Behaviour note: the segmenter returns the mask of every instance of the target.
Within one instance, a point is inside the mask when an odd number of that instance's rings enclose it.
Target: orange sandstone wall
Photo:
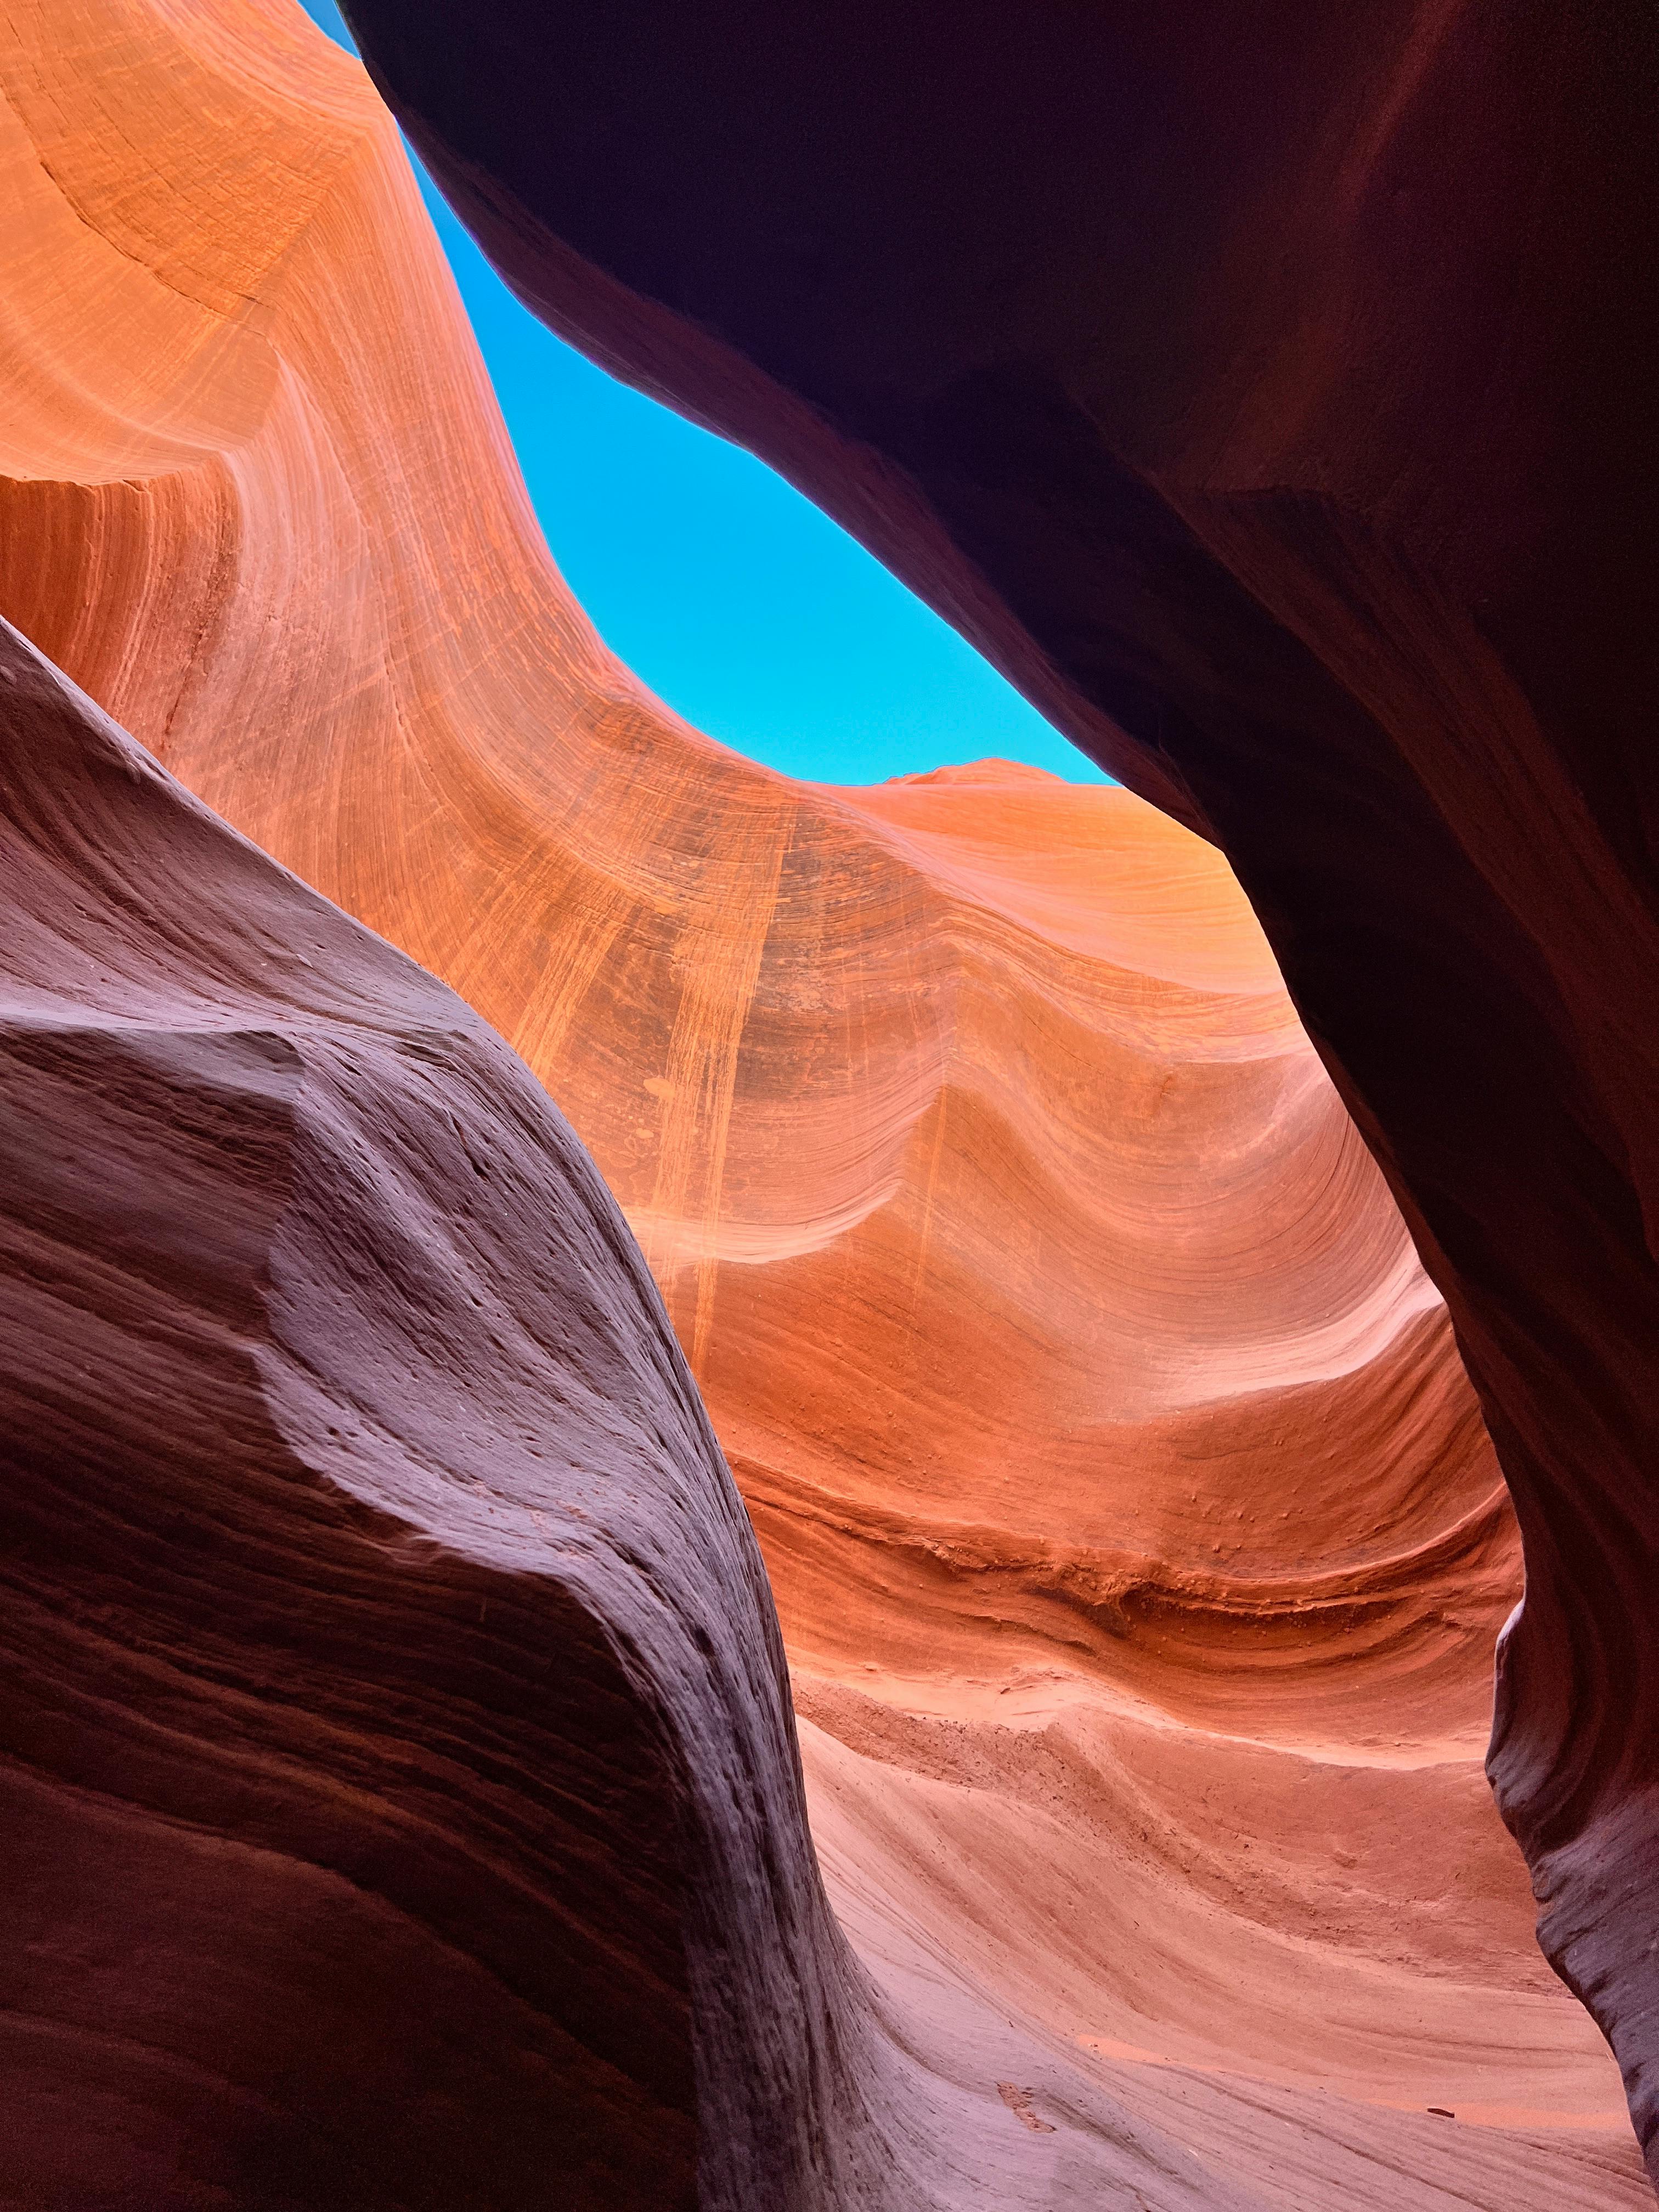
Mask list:
[[[1659,796],[1652,726],[1659,678],[1659,447],[1651,366],[1659,351],[1659,18],[1616,0],[1376,0],[1358,11],[1301,0],[1007,8],[997,0],[892,9],[872,0],[719,0],[675,11],[641,0],[568,0],[552,29],[539,0],[346,0],[370,68],[465,220],[526,300],[599,360],[752,447],[855,531],[1130,786],[1214,840],[1237,868],[1331,1073],[1383,1168],[1451,1312],[1516,1505],[1528,1594],[1500,1647],[1490,1776],[1534,1878],[1545,1952],[1613,2042],[1653,2178],[1659,2183]]]
[[[526,1057],[588,1145],[649,1258],[763,1544],[793,1666],[817,1834],[839,1906],[871,1962],[907,1988],[941,1957],[1182,2140],[1225,2132],[1262,2203],[1302,2204],[1286,2175],[1311,2159],[1316,2191],[1359,2186],[1370,2128],[1387,2130],[1413,2212],[1447,2174],[1518,2202],[1621,2203],[1636,2172],[1606,2051],[1531,1948],[1526,1880],[1480,1780],[1493,1638],[1519,1583],[1514,1525],[1443,1309],[1293,1012],[1244,897],[1215,852],[1133,797],[994,763],[857,792],[790,783],[684,726],[605,652],[552,567],[394,129],[362,73],[282,0],[45,0],[11,9],[0,46],[0,160],[12,222],[0,246],[0,610],[232,823],[453,986]],[[1316,2089],[1346,2101],[1311,2152],[1299,2100]],[[1255,2120],[1221,2115],[1237,2076],[1272,2086]],[[1455,2148],[1425,2105],[1463,2112]]]
[[[147,0],[98,0],[55,37],[56,9],[20,17],[8,56],[9,197],[24,210],[7,283],[3,611],[204,798],[258,842],[459,988],[514,1042],[568,1109],[628,1212],[780,1553],[815,1552],[843,1595],[799,1602],[805,1648],[862,1657],[873,1633],[895,1662],[975,1618],[1007,1655],[1056,1643],[1209,1708],[1285,1662],[1342,1702],[1355,1636],[1404,1649],[1431,1685],[1477,1675],[1515,1567],[1497,1479],[1434,1292],[1296,1021],[1244,899],[1217,857],[1132,797],[991,763],[860,793],[794,785],[716,746],[672,717],[606,654],[547,559],[477,356],[390,125],[360,72],[283,4],[158,9]],[[1466,1628],[1432,1627],[1418,1553],[1478,1601]],[[877,1558],[868,1620],[847,1614]]]

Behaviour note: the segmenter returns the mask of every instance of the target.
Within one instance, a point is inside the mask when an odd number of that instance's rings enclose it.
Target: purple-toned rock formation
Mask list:
[[[778,1645],[754,1544],[631,1237],[568,1127],[507,1048],[451,993],[229,832],[7,629],[0,638],[0,872],[9,888],[4,1001],[6,1724],[8,2202],[49,2204],[524,2204],[528,2171],[554,2170],[570,2205],[690,2203],[701,2094],[730,2124],[729,2151],[791,2171],[806,2154],[824,2006],[843,1971],[805,1853]]]
[[[1505,1640],[1490,1771],[1534,1871],[1546,1952],[1612,2038],[1651,2166],[1659,2155],[1659,1106],[1656,553],[1659,39],[1650,14],[1616,0],[1387,0],[1358,17],[1322,6],[1046,7],[577,3],[550,15],[530,0],[351,0],[350,14],[381,84],[470,224],[526,299],[601,360],[762,451],[861,535],[1115,773],[1224,846],[1263,920],[1304,1017],[1384,1169],[1452,1312],[1521,1516],[1528,1595]]]
[[[0,623],[0,1078],[4,1164],[0,1496],[7,1691],[0,1707],[4,2203],[68,2212],[187,2208],[753,2208],[1149,2207],[1155,2212],[1259,2207],[981,2007],[896,2015],[857,1967],[827,1907],[807,1834],[781,1644],[755,1541],[642,1259],[587,1157],[527,1069],[459,999],[217,821],[19,636]],[[1011,2078],[1054,2115],[1032,2136],[998,2093]]]

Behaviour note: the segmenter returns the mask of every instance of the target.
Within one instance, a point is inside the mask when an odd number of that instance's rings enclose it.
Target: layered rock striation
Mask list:
[[[24,2008],[58,2201],[528,2202],[550,2171],[574,2203],[1534,2203],[1633,2201],[1599,2039],[1528,1954],[1525,1882],[1479,1780],[1491,1647],[1518,1586],[1516,1534],[1443,1305],[1291,1009],[1256,922],[1213,850],[1126,792],[1072,787],[998,763],[864,792],[793,784],[736,758],[668,714],[594,637],[549,561],[395,132],[359,72],[284,4],[16,9],[0,58],[10,233],[0,373],[0,605],[180,778],[322,891],[434,969],[517,1047],[591,1148],[659,1282],[758,1532],[782,1613],[816,1836],[856,1966],[825,1911],[802,1820],[764,1587],[690,1385],[610,1201],[510,1054],[441,988],[137,769],[125,742],[19,648],[12,817],[48,855],[18,988],[51,999],[103,975],[94,1028],[52,1089],[26,1053],[15,1127],[68,1133],[30,1233],[88,1276],[222,1271],[218,1241],[240,1255],[200,1341],[110,1291],[116,1319],[63,1335],[98,1388],[73,1437],[41,1344],[59,1328],[25,1284],[19,1494],[56,1499],[29,1602],[57,1632],[113,1604],[107,1553],[65,1533],[84,1486],[116,1481],[201,1559],[173,1589],[169,1537],[146,1538],[124,1634],[191,1680],[224,1671],[243,1703],[190,1708],[228,1746],[194,1797],[135,1755],[132,1823],[83,1843],[82,1804],[123,1800],[128,1734],[144,1735],[171,1675],[129,1687],[101,1735],[47,1729],[27,1911],[52,1969]],[[348,1780],[375,1805],[439,1789],[448,1842],[295,1809]],[[425,1932],[500,1978],[520,1945],[546,1955],[524,2012],[451,1990]],[[386,1902],[384,1974],[331,1932],[317,1868]],[[166,1405],[232,1394],[232,1432],[252,1441],[174,1465]],[[75,1932],[122,1853],[157,1870],[113,1929],[94,1916],[100,1983]],[[166,1840],[224,1844],[220,1903],[192,1906]],[[164,992],[161,884],[202,906]],[[239,1897],[270,1936],[234,1981],[224,1932]],[[386,1740],[348,1756],[325,1716],[355,1700]],[[186,2092],[137,2068],[146,2005]],[[91,2106],[94,2006],[120,1993]],[[175,1928],[179,1965],[152,1978],[146,1930]],[[77,1646],[75,1696],[119,1650]],[[248,1556],[219,1557],[222,1520],[253,1528]]]
[[[554,40],[526,0],[499,0],[463,43],[453,0],[353,0],[351,16],[387,95],[477,234],[522,295],[601,360],[763,453],[860,533],[1127,783],[1222,845],[1263,921],[1293,995],[1445,1294],[1520,1514],[1528,1594],[1504,1641],[1490,1768],[1500,1805],[1531,1862],[1547,1955],[1613,2039],[1650,2160],[1659,2129],[1653,1774],[1659,1705],[1653,1607],[1659,1519],[1654,996],[1659,976],[1651,748],[1659,456],[1649,386],[1659,313],[1650,246],[1659,208],[1659,48],[1651,19],[1622,6],[1389,2],[1357,23],[1324,9],[1050,9],[1012,26],[1005,9],[714,6],[668,21],[643,4],[566,10]]]
[[[228,830],[23,641],[0,624],[0,863],[8,892],[0,1024],[5,1139],[3,1435],[6,1679],[0,1765],[9,1844],[0,2064],[12,2124],[6,2193],[33,2206],[811,2206],[1151,2203],[1162,2212],[1255,2203],[1081,2078],[1033,2162],[994,2078],[1054,2075],[1053,2058],[969,1998],[943,2024],[897,2019],[854,1960],[826,1904],[808,1839],[781,1646],[754,1539],[636,1244],[566,1122],[504,1043],[446,988]]]

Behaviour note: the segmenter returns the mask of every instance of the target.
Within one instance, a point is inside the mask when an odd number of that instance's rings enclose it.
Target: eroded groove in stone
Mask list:
[[[1217,838],[1236,865],[1306,1018],[1447,1296],[1522,1517],[1529,1598],[1505,1645],[1492,1778],[1544,1899],[1544,1948],[1613,2040],[1644,2143],[1659,2123],[1650,1777],[1659,1698],[1655,1665],[1656,1068],[1652,607],[1659,460],[1649,384],[1658,311],[1649,250],[1659,203],[1653,21],[1619,5],[1383,5],[1360,27],[1327,10],[1051,9],[1012,25],[1005,9],[720,6],[673,18],[640,5],[568,9],[554,40],[522,0],[501,0],[464,40],[452,0],[354,0],[352,19],[388,94],[477,234],[523,295],[601,358],[755,446],[842,517],[1128,781]]]

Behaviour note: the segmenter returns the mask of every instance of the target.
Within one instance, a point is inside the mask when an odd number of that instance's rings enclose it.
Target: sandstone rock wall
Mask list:
[[[1528,1599],[1504,1644],[1491,1774],[1543,1900],[1545,1949],[1613,2040],[1649,2158],[1659,2160],[1659,2007],[1654,1995],[1656,1500],[1656,988],[1659,984],[1653,751],[1659,450],[1650,386],[1659,319],[1650,243],[1659,218],[1659,39],[1651,15],[1611,0],[1382,0],[1358,16],[1318,5],[1004,9],[717,4],[666,21],[642,3],[568,9],[549,42],[528,0],[497,0],[456,63],[453,0],[352,0],[351,16],[381,83],[471,226],[526,298],[600,358],[763,453],[862,535],[1127,782],[1221,844],[1260,915],[1297,1004],[1446,1296],[1518,1510],[1528,1561]]]
[[[686,730],[607,655],[550,565],[395,134],[359,72],[284,5],[89,4],[15,13],[0,70],[12,204],[0,373],[0,607],[228,819],[453,984],[540,1073],[595,1157],[653,1267],[765,1549],[795,1677],[813,1820],[834,1894],[916,2066],[888,2045],[818,1900],[750,1554],[686,1531],[726,1492],[706,1440],[654,1460],[654,1383],[609,1370],[642,1515],[691,1488],[650,1541],[708,1583],[703,1635],[732,1638],[763,1717],[728,1751],[726,1676],[675,1687],[680,1597],[635,1687],[696,1751],[629,1753],[641,1834],[693,1817],[757,1831],[792,1903],[729,1989],[684,1962],[735,1907],[714,1874],[668,1853],[653,1940],[679,1966],[621,1972],[615,2021],[577,2021],[571,2080],[636,2045],[626,2006],[668,2007],[651,2116],[572,2121],[589,2090],[551,2089],[565,2136],[503,2138],[498,2201],[589,2134],[648,2147],[593,2166],[593,2191],[702,2189],[704,2202],[1070,2202],[1042,2190],[1146,2187],[1155,2203],[1314,2203],[1368,2185],[1381,2142],[1413,2209],[1483,2191],[1601,2206],[1631,2187],[1599,2040],[1528,1954],[1526,1886],[1477,1778],[1493,1637],[1517,1587],[1514,1529],[1446,1318],[1378,1175],[1296,1020],[1243,896],[1215,853],[1133,797],[992,764],[857,793],[788,783]],[[463,1372],[505,1405],[529,1387],[464,1334],[439,1358],[426,1455],[477,1492],[445,1431]],[[512,1273],[574,1236],[563,1200],[513,1193],[488,1265]],[[356,1310],[381,1285],[354,1277],[317,1316],[295,1291],[282,1327],[329,1340],[356,1394]],[[522,1756],[540,1790],[586,1755],[551,1725]],[[410,1273],[419,1296],[453,1304],[447,1229]],[[452,2175],[468,2154],[460,2121],[398,2156]],[[476,1197],[453,1151],[421,1203],[446,1218]],[[261,2142],[344,2092],[304,2075]],[[471,1077],[447,1105],[460,1144],[496,1110]],[[309,1237],[338,1243],[333,1167],[305,1201]],[[432,2094],[420,2050],[379,2076],[392,2102]],[[194,1078],[134,1103],[151,1148]],[[643,1540],[605,1523],[603,1574],[632,1572]],[[246,1141],[234,1115],[206,1143],[207,1180]],[[565,1431],[551,1374],[521,1432]],[[792,1982],[808,1990],[798,2034],[765,2025]],[[386,1389],[416,1394],[437,1321]],[[633,1362],[679,1375],[647,1316]],[[170,830],[147,865],[196,889]],[[113,1468],[154,1448],[131,1427],[106,1444]],[[392,1982],[406,2004],[428,1971],[410,1949]],[[87,1604],[72,1549],[52,1604]],[[112,1170],[89,1136],[76,1154],[88,1188]],[[593,1632],[550,1595],[574,1656]],[[588,1845],[545,1845],[542,1882]],[[42,1924],[68,1927],[73,1906],[44,1892]],[[177,1199],[163,1242],[198,1233]],[[347,1120],[382,1077],[362,1062]]]

